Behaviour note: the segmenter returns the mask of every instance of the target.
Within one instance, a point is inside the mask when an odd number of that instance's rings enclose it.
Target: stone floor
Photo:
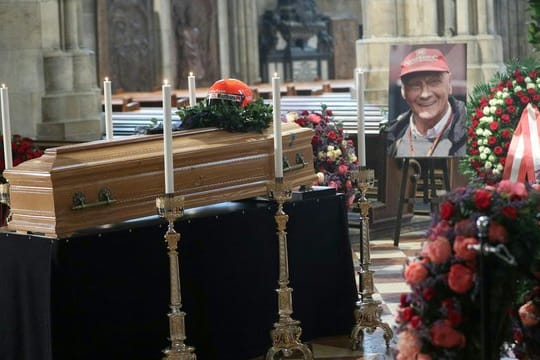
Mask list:
[[[376,290],[373,298],[380,301],[383,312],[381,320],[389,325],[394,330],[395,325],[394,314],[398,306],[401,293],[409,291],[409,287],[404,283],[402,273],[404,265],[409,257],[414,257],[420,250],[423,235],[428,228],[417,230],[409,228],[402,229],[399,245],[396,249],[393,245],[393,240],[389,238],[371,239],[370,243],[371,257],[371,265],[370,269],[374,271],[374,282]],[[313,352],[314,359],[341,360],[371,360],[394,359],[393,350],[395,346],[396,336],[391,340],[390,349],[386,349],[382,329],[378,328],[373,334],[365,333],[362,350],[351,351],[351,343],[348,335],[316,339],[308,343]],[[355,265],[358,269],[359,247],[359,232],[358,228],[350,227],[350,235]],[[261,356],[250,360],[263,360],[265,356]],[[286,359],[295,359],[293,356]]]

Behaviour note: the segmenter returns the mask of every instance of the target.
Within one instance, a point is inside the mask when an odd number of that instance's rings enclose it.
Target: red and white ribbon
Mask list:
[[[502,178],[513,181],[535,183],[536,181],[536,172],[540,170],[540,113],[537,107],[529,103],[522,113],[521,117],[512,137],[505,164]]]

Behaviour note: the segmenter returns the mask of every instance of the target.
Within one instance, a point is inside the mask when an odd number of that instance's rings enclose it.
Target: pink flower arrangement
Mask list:
[[[497,314],[490,314],[494,325],[489,335],[497,352],[503,342],[514,343],[514,338],[505,335],[512,333],[508,319],[519,293],[516,280],[530,277],[531,273],[521,273],[516,269],[531,269],[534,264],[533,260],[539,251],[540,233],[537,215],[540,208],[540,193],[527,185],[505,180],[496,185],[470,185],[456,190],[449,194],[440,205],[438,215],[426,235],[421,253],[405,267],[404,277],[412,292],[402,295],[396,318],[398,326],[398,359],[416,359],[422,356],[433,359],[476,359],[479,353],[480,319],[478,259],[478,252],[469,246],[480,244],[476,222],[479,216],[489,216],[490,222],[487,237],[490,245],[505,245],[517,262],[517,268],[507,265],[495,256],[486,256],[491,282],[497,284],[489,289],[493,303],[500,308]],[[526,326],[536,328],[540,319],[540,285],[538,291],[538,302],[528,299],[521,304],[517,317]]]

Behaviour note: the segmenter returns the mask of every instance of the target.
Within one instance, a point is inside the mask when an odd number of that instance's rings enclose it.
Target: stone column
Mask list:
[[[454,0],[449,1],[443,1],[444,23],[444,34],[448,36],[456,34],[456,4]]]
[[[219,53],[220,57],[220,78],[226,78],[230,77],[231,72],[230,68],[230,64],[229,25],[228,19],[229,15],[229,12],[227,0],[217,0],[218,12]]]
[[[437,36],[437,5],[436,0],[410,0],[406,2],[405,15],[405,35],[410,37],[425,36]]]
[[[64,18],[63,16],[64,26],[63,32],[64,40],[64,45],[66,50],[72,50],[79,48],[78,38],[79,40],[79,31],[78,33],[79,26],[78,17],[79,13],[78,9],[79,5],[79,0],[64,0],[63,3]]]
[[[372,37],[390,37],[398,35],[397,32],[397,18],[398,10],[396,7],[396,0],[362,0],[362,12],[364,36],[365,39]]]
[[[469,22],[469,0],[456,0],[456,12],[457,34],[460,35],[470,35]]]
[[[249,84],[255,83],[260,81],[259,67],[257,15],[256,6],[256,2],[249,0],[240,0],[233,3],[232,12],[233,23],[229,28],[233,30],[232,38],[233,62],[231,65],[231,76],[234,76]]]

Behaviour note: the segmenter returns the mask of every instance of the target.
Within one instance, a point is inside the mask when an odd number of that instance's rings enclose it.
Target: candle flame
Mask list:
[[[193,72],[190,71],[189,74],[189,76],[193,76]]]
[[[2,83],[1,86],[2,88],[6,88],[6,87],[5,83]]]
[[[274,77],[278,77],[278,73],[276,72],[274,72]]]
[[[104,81],[109,81],[109,79],[110,78],[106,77],[105,76]]]
[[[168,85],[168,80],[166,79],[163,80],[163,85]]]

